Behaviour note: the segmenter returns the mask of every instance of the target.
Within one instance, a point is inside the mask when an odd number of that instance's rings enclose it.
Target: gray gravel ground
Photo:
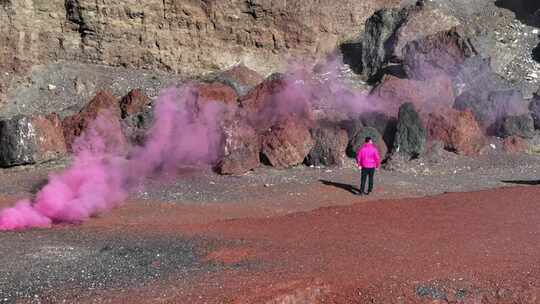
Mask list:
[[[148,201],[163,201],[187,204],[194,203],[245,203],[268,200],[280,195],[310,195],[303,192],[306,187],[320,185],[322,180],[348,184],[357,184],[359,173],[351,161],[347,164],[344,168],[322,168],[301,166],[287,170],[278,170],[266,167],[259,168],[242,176],[220,176],[210,171],[196,172],[185,172],[176,177],[148,179],[144,188],[132,194],[133,199]],[[471,191],[524,184],[540,180],[540,155],[518,154],[511,155],[498,153],[471,158],[458,156],[452,153],[448,153],[436,159],[417,159],[398,171],[379,170],[376,176],[379,198],[434,195],[449,192]],[[0,190],[0,194],[18,197],[33,195],[45,182],[49,172],[60,170],[69,164],[69,159],[40,165],[0,170],[0,181],[3,186]]]
[[[303,186],[320,185],[322,180],[346,184],[357,184],[359,176],[358,170],[350,164],[344,168],[310,168],[302,166],[286,171],[269,168],[261,168],[240,177],[219,176],[209,172],[184,175],[175,182],[163,184],[158,181],[150,182],[145,190],[136,193],[137,198],[145,200],[161,200],[187,203],[192,202],[218,203],[262,201],[284,195],[310,196],[310,193],[302,192]],[[540,156],[530,155],[510,155],[498,154],[472,159],[456,156],[434,163],[427,160],[415,160],[408,168],[400,172],[394,171],[380,170],[377,175],[378,198],[393,197],[434,195],[449,192],[471,191],[501,187],[519,185],[509,181],[531,181],[540,180]]]
[[[31,301],[31,303],[56,303],[75,301],[79,297],[83,298],[98,292],[111,291],[121,292],[127,289],[141,287],[160,280],[173,278],[179,284],[188,280],[191,275],[216,270],[217,266],[200,262],[197,252],[198,246],[212,246],[207,240],[184,239],[180,237],[147,234],[141,235],[129,235],[107,231],[92,231],[70,227],[58,227],[51,230],[37,230],[21,232],[0,233],[0,269],[2,269],[0,279],[0,303],[20,303],[16,301]]]
[[[0,117],[9,117],[19,114],[29,115],[55,112],[63,117],[77,112],[100,90],[107,90],[117,97],[121,97],[127,94],[131,89],[140,88],[152,99],[158,96],[161,89],[168,87],[181,81],[181,77],[166,73],[96,65],[63,62],[54,64],[34,66],[29,77],[29,84],[12,89],[8,95],[9,102],[0,105]]]
[[[49,230],[34,230],[23,232],[0,233],[0,303],[16,303],[16,299],[32,303],[44,303],[77,302],[77,296],[82,298],[101,293],[120,292],[168,279],[188,284],[189,278],[200,274],[219,270],[219,265],[206,264],[199,259],[201,252],[222,243],[218,240],[188,239],[178,235],[165,235],[152,232],[140,234],[82,225],[78,226],[57,226]],[[300,167],[289,170],[277,170],[269,168],[261,168],[242,176],[219,176],[210,172],[196,172],[186,173],[173,180],[151,180],[145,189],[132,194],[134,199],[143,203],[165,201],[177,204],[225,204],[232,203],[249,204],[279,201],[292,210],[296,200],[317,200],[332,203],[347,194],[345,189],[322,185],[321,180],[331,181],[337,185],[356,183],[358,179],[358,170],[352,167],[352,160],[347,167],[337,169]],[[520,154],[516,155],[493,154],[471,159],[448,154],[440,160],[416,160],[398,172],[382,170],[377,173],[377,192],[374,198],[385,198],[432,195],[446,192],[467,191],[525,184],[538,184],[540,180],[540,156]],[[44,183],[48,172],[61,169],[70,163],[66,160],[37,166],[0,170],[1,194],[19,196],[31,195]],[[322,189],[325,197],[314,197],[310,189]],[[238,265],[234,267],[254,267],[254,265]]]

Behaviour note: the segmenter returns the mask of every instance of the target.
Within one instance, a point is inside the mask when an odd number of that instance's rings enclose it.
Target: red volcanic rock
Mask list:
[[[269,128],[287,119],[302,120],[308,125],[313,121],[314,117],[310,102],[302,89],[296,87],[292,84],[281,74],[274,74],[253,89],[246,95],[240,98],[240,106],[256,129],[263,132]]]
[[[142,90],[138,89],[134,89],[120,100],[121,117],[126,118],[127,116],[141,112],[144,108],[146,106],[151,102],[150,98],[146,96]]]
[[[287,86],[285,78],[277,74],[270,77],[249,91],[249,93],[244,96],[240,97],[240,103],[241,107],[251,112],[260,112],[266,107],[276,102],[275,100],[280,92],[284,91],[286,86]]]
[[[264,81],[264,78],[258,73],[241,64],[242,65],[237,65],[228,70],[221,73],[217,76],[218,81],[222,82],[230,86],[235,90],[238,95],[244,95],[250,91],[254,87]]]
[[[315,142],[312,137],[308,127],[302,121],[293,119],[287,119],[269,129],[262,137],[262,147],[261,152],[268,164],[277,168],[288,168],[302,163],[308,154],[314,146]]]
[[[470,155],[477,155],[486,142],[486,139],[480,127],[473,114],[470,110],[463,111],[459,111],[451,109],[446,109],[430,114],[428,118],[427,125],[428,140],[434,140],[441,141],[447,150],[453,151],[459,154]]]
[[[457,28],[432,35],[407,43],[403,50],[403,62],[404,68],[408,77],[413,79],[426,80],[443,75],[452,77],[456,75],[467,57],[477,54],[474,48],[462,32]]]
[[[36,138],[38,146],[38,160],[50,160],[66,154],[67,150],[62,127],[62,123],[59,117],[55,112],[46,116],[35,116],[31,119],[36,130],[37,134]]]
[[[397,78],[397,77],[389,75],[384,77],[383,82],[372,91],[371,95],[377,98],[377,102],[381,103],[381,107],[385,109],[385,113],[396,114],[400,105],[406,102],[410,102],[414,104],[416,108],[422,111],[430,112],[440,108],[446,108],[451,107],[454,102],[455,98],[452,87],[452,83],[449,78],[442,76],[424,81]]]
[[[80,112],[71,116],[65,118],[62,123],[67,147],[70,152],[72,150],[72,146],[76,138],[80,136],[98,116],[106,117],[105,121],[108,121],[114,130],[117,123],[119,128],[119,120],[121,116],[121,111],[117,99],[110,93],[106,91],[100,91]],[[103,125],[100,129],[107,129]]]
[[[223,157],[217,167],[217,173],[229,175],[239,175],[247,172],[259,166],[260,160],[261,138],[254,128],[253,128],[244,121],[240,119],[234,119],[226,123],[222,127],[224,144],[223,149]]]
[[[517,136],[509,136],[511,137],[506,137],[503,141],[503,150],[507,153],[513,154],[516,153],[523,153],[527,152],[529,148],[529,144],[528,143],[524,138]]]
[[[200,105],[210,102],[221,102],[227,105],[236,106],[238,101],[238,96],[233,88],[227,85],[217,82],[211,83],[202,83],[194,85],[194,93]]]

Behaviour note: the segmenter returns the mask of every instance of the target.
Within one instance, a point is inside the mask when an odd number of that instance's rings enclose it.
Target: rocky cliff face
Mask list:
[[[483,138],[463,144],[460,140],[466,133],[481,128],[488,135],[532,137],[538,110],[528,105],[540,84],[540,62],[534,60],[539,38],[538,13],[525,13],[498,0],[364,0],[227,0],[0,0],[0,121],[6,126],[1,136],[9,150],[2,154],[6,166],[35,162],[62,154],[84,130],[90,127],[102,104],[115,105],[116,112],[106,122],[113,122],[114,132],[95,131],[114,135],[115,141],[140,143],[151,121],[151,102],[163,88],[188,81],[193,89],[186,97],[195,118],[208,100],[216,99],[238,107],[231,116],[213,117],[223,122],[224,146],[220,172],[227,173],[249,170],[261,162],[284,168],[301,164],[309,153],[308,163],[322,161],[321,154],[332,163],[339,163],[337,155],[358,145],[367,134],[397,151],[404,151],[408,159],[423,154],[428,129],[450,149],[477,153],[484,143]],[[442,130],[453,123],[424,127],[426,112],[444,116],[452,107],[458,110],[452,119],[478,120],[480,128],[445,134]],[[64,146],[33,140],[35,126],[65,140]],[[313,132],[321,122],[347,131]],[[373,110],[377,121],[356,121],[368,110]],[[278,73],[292,66],[303,76]],[[55,121],[46,123],[44,114],[55,112]],[[134,88],[140,88],[124,98],[117,108],[118,98]],[[327,140],[333,134],[343,137],[337,142]],[[35,151],[42,152],[46,157],[34,157]],[[350,121],[355,128],[340,127]],[[290,61],[311,63],[300,66]],[[397,123],[390,123],[398,114]],[[466,115],[459,111],[471,109]],[[411,106],[402,111],[403,104]]]
[[[413,0],[341,0],[115,0],[0,0],[0,116],[56,111],[63,115],[74,113],[99,90],[106,89],[119,96],[139,86],[152,98],[160,89],[187,76],[199,75],[223,69],[240,62],[264,75],[284,69],[289,59],[314,59],[323,57],[348,41],[352,41],[353,55],[352,62],[362,62],[362,55],[355,52],[355,45],[363,36],[365,21],[379,9],[396,7],[417,2]],[[389,32],[390,40],[398,38],[394,54],[385,54],[391,61],[399,56],[399,51],[405,42],[457,25],[462,25],[470,35],[476,49],[489,60],[494,70],[520,88],[529,99],[540,83],[540,65],[531,53],[538,42],[539,31],[531,10],[538,9],[538,5],[532,5],[525,19],[523,10],[499,0],[425,0],[425,5],[436,10],[423,10],[401,23],[397,33]]]
[[[344,1],[320,0],[295,0],[291,1],[275,0],[220,1],[214,0],[97,0],[0,0],[0,69],[3,74],[0,78],[0,91],[5,95],[15,75],[25,74],[31,66],[59,61],[67,61],[133,68],[141,68],[193,75],[223,68],[241,62],[263,73],[274,71],[286,62],[287,55],[316,57],[335,48],[339,42],[358,35],[365,20],[376,10],[382,7],[399,5],[399,0]]]
[[[271,69],[281,61],[284,53],[319,54],[335,47],[338,40],[353,35],[359,24],[376,9],[392,3],[388,0],[366,1],[281,1],[267,0],[260,1],[171,0],[139,1],[133,0],[107,1],[67,0],[63,3],[65,14],[56,19],[64,37],[59,37],[58,41],[63,53],[59,57],[123,66],[153,68],[184,73],[196,73],[210,69],[223,68],[241,60],[263,69]],[[65,34],[66,28],[70,34]]]

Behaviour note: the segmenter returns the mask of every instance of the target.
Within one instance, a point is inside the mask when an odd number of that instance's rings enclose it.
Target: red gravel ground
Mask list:
[[[202,207],[179,207],[171,205],[165,212],[146,212],[144,207],[129,207],[116,211],[116,215],[91,221],[88,225],[125,225],[117,231],[142,233],[151,231],[235,241],[234,245],[216,248],[205,253],[205,261],[227,266],[224,270],[193,278],[189,282],[165,281],[147,288],[101,297],[98,302],[121,303],[367,303],[540,303],[540,187],[517,187],[469,193],[453,193],[423,198],[369,201],[350,195],[352,205],[327,207],[308,212],[262,218],[254,217],[263,214],[255,210],[241,212],[239,207],[221,207],[222,215],[237,213],[251,218],[218,221],[221,211],[209,212]],[[205,224],[196,224],[198,218]],[[213,219],[204,219],[203,214]],[[96,303],[96,298],[87,301]]]

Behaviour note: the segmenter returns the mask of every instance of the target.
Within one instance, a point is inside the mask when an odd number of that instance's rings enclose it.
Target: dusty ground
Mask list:
[[[491,155],[472,160],[455,157],[436,163],[418,161],[409,173],[382,171],[377,175],[376,195],[365,197],[352,196],[350,184],[356,182],[358,173],[352,168],[335,169],[299,168],[287,171],[278,171],[265,168],[241,177],[223,177],[208,173],[185,173],[177,179],[152,181],[146,189],[135,194],[123,207],[78,226],[58,225],[51,230],[0,233],[0,303],[370,303],[540,303],[540,263],[539,207],[540,157],[524,155]],[[3,170],[0,174],[3,198],[0,206],[9,206],[16,198],[35,192],[44,181],[48,172],[61,169],[66,163],[53,163],[43,166]]]

